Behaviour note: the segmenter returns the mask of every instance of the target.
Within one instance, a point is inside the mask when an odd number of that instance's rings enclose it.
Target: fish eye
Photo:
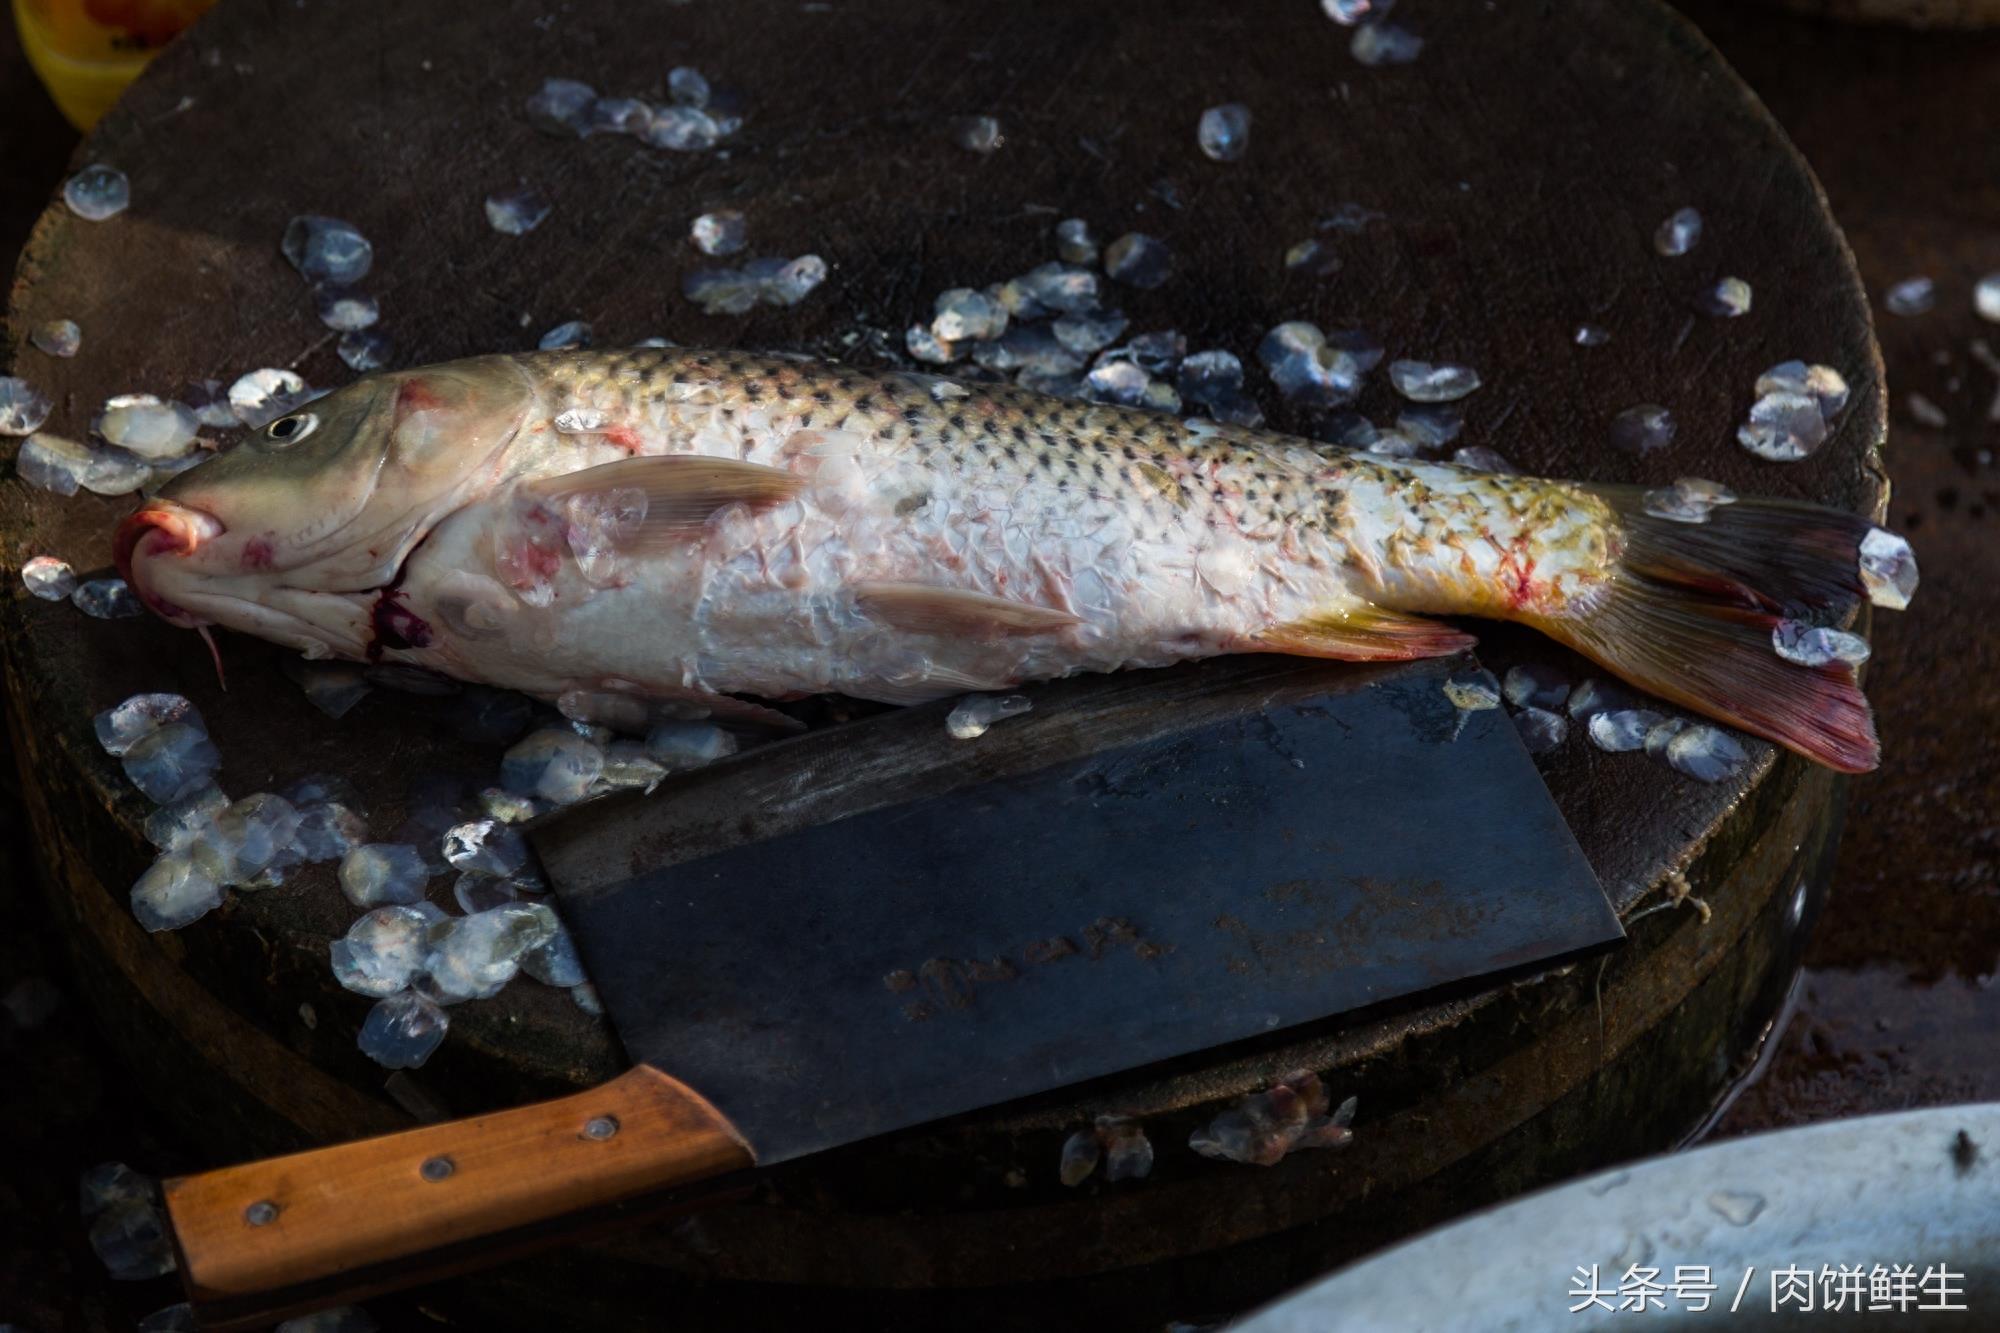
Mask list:
[[[319,423],[316,414],[308,412],[300,412],[283,417],[271,423],[264,432],[269,440],[284,445],[294,444],[313,432]]]

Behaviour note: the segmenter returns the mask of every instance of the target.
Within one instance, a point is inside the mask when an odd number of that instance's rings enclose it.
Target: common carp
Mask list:
[[[566,713],[608,720],[653,708],[785,721],[758,702],[826,692],[900,703],[1042,679],[1250,651],[1376,661],[1454,654],[1474,639],[1432,615],[1494,617],[1534,626],[1638,686],[1848,772],[1873,768],[1879,756],[1871,716],[1850,664],[1801,666],[1775,655],[1771,631],[1782,615],[1838,616],[1864,595],[1900,606],[1916,579],[1908,545],[1854,514],[1696,487],[1661,500],[1636,487],[1544,480],[1342,451],[1295,437],[1041,395],[1015,387],[737,352],[646,348],[488,356],[361,379],[269,424],[166,486],[119,527],[116,561],[145,605],[176,625],[240,629],[315,656],[405,663],[562,702]]]

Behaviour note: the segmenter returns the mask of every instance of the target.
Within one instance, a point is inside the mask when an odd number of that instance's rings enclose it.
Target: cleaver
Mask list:
[[[756,749],[664,783],[652,796],[611,798],[553,816],[529,832],[633,1070],[601,1087],[557,1100],[172,1180],[164,1188],[185,1282],[206,1326],[238,1327],[499,1261],[539,1246],[744,1192],[762,1169],[840,1146],[1226,1046],[1604,945],[1623,935],[1615,915],[1503,710],[1460,712],[1441,688],[1471,657],[1373,667],[1257,656],[1056,682],[1026,690],[1034,709],[968,741],[947,734],[948,701],[890,712]]]

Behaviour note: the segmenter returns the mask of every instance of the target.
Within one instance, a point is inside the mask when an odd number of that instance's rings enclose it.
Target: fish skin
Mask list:
[[[452,572],[489,574],[515,597],[505,641],[446,668],[541,692],[591,679],[783,698],[829,691],[898,702],[1086,671],[1107,671],[1255,648],[1261,631],[1308,616],[1362,612],[1380,601],[1407,610],[1468,610],[1519,598],[1505,582],[1510,552],[1538,551],[1532,596],[1549,605],[1580,594],[1606,558],[1608,509],[1576,490],[1508,478],[1324,452],[1303,441],[1181,421],[1135,409],[1067,402],[1004,385],[965,385],[923,374],[866,375],[830,365],[740,354],[644,350],[525,358],[538,384],[538,408],[515,445],[519,479],[557,475],[634,455],[695,453],[749,461],[806,477],[796,504],[721,512],[702,541],[631,561],[622,587],[595,588],[572,560],[509,560],[535,541],[539,508],[508,503],[506,489],[441,523],[403,585],[413,607],[433,603]],[[935,584],[1067,613],[1080,623],[1062,632],[977,638],[887,632],[857,590],[875,583]],[[605,423],[595,432],[565,435],[542,426],[571,411]],[[1568,545],[1535,538],[1538,520]]]
[[[141,596],[180,623],[218,622],[323,654],[402,662],[542,696],[634,695],[695,706],[724,693],[780,699],[827,691],[899,703],[1032,680],[1273,648],[1333,657],[1408,657],[1455,651],[1471,639],[1417,616],[1494,615],[1550,630],[1587,620],[1618,585],[1628,521],[1596,488],[1369,456],[1282,435],[921,374],[739,352],[641,348],[498,356],[364,379],[309,407],[325,437],[288,450],[254,440],[175,480],[157,503],[213,516],[226,532],[195,549],[142,531],[129,543]],[[297,552],[274,523],[252,564],[237,512],[309,507],[322,484],[339,497]],[[710,470],[625,459],[669,459],[754,465],[702,489],[678,478]],[[683,495],[715,509],[695,525],[674,527],[660,516]],[[591,505],[627,515],[590,539]],[[639,512],[635,475],[658,492]]]

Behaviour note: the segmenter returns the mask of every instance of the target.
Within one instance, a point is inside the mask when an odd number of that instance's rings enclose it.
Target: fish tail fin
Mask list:
[[[1643,689],[1782,745],[1843,773],[1875,769],[1880,754],[1871,712],[1850,663],[1810,667],[1783,660],[1774,649],[1771,630],[1787,612],[1845,612],[1865,594],[1858,549],[1873,527],[1867,520],[1837,510],[1794,502],[1744,499],[1714,507],[1702,523],[1679,522],[1647,513],[1641,487],[1593,486],[1586,488],[1613,507],[1622,529],[1623,545],[1614,575],[1600,591],[1571,614],[1532,618],[1536,627]]]

